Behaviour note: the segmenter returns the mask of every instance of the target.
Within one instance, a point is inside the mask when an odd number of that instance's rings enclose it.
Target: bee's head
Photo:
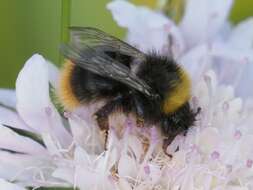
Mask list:
[[[186,72],[177,64],[172,60],[165,57],[162,57],[155,54],[147,55],[146,61],[141,64],[137,70],[137,75],[147,83],[152,89],[157,96],[151,98],[152,100],[159,101],[161,109],[164,114],[170,114],[174,112],[178,109],[188,101],[190,97],[190,81],[188,76]]]
[[[197,114],[200,112],[200,108],[199,107],[197,111],[193,111],[190,107],[189,103],[187,102],[176,111],[175,112],[170,114],[169,117],[165,117],[162,122],[162,129],[164,134],[168,136],[176,136],[179,134],[183,134],[187,131],[189,127],[193,126],[196,119]]]

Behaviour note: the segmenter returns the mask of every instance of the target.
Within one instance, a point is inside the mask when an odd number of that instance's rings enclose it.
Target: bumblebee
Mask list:
[[[98,29],[86,27],[71,27],[70,32],[71,36],[70,43],[61,45],[61,51],[67,60],[61,76],[60,95],[62,102],[66,109],[71,110],[79,106],[102,100],[107,103],[94,113],[99,127],[103,130],[108,131],[109,127],[108,120],[108,116],[119,109],[127,114],[131,113],[135,114],[139,125],[142,127],[144,122],[151,125],[155,124],[160,127],[163,134],[167,137],[166,144],[170,144],[174,137],[180,134],[185,134],[188,128],[193,126],[198,111],[194,112],[191,108],[189,103],[191,87],[191,83],[186,71],[182,68],[171,58],[162,56],[155,52],[151,52],[146,54],[124,42]]]

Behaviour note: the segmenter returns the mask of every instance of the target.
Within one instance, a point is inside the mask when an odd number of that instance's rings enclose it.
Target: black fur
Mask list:
[[[102,108],[97,114],[100,117],[106,117],[115,110],[110,101],[114,101],[117,96],[117,103],[116,107],[121,107],[125,113],[134,112],[139,117],[143,118],[145,122],[152,124],[158,124],[162,129],[165,136],[174,138],[178,134],[186,132],[188,128],[194,124],[196,113],[194,113],[187,102],[176,111],[174,113],[166,115],[161,109],[164,100],[168,93],[172,91],[175,86],[179,84],[180,80],[178,72],[179,71],[179,67],[173,60],[159,56],[154,53],[152,53],[148,55],[147,54],[145,62],[140,63],[136,71],[136,75],[147,83],[156,93],[160,95],[160,99],[151,99],[137,91],[115,80],[97,75],[83,69],[76,65],[72,74],[71,82],[74,94],[82,102],[87,103],[101,99],[106,99],[109,105]],[[109,53],[107,54],[115,59],[120,59],[120,62],[129,67],[130,57],[121,54],[119,56],[114,53]]]

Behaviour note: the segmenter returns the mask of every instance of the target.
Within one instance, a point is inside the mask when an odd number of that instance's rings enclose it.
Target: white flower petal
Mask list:
[[[236,47],[237,48],[232,47],[227,44],[219,42],[216,42],[212,44],[212,48],[210,54],[213,56],[218,57],[224,59],[233,60],[238,62],[238,64],[243,63],[252,63],[253,61],[253,49],[246,49],[242,51],[241,49]]]
[[[9,89],[0,89],[0,104],[1,104],[8,107],[15,108],[16,106],[16,99],[15,90]]]
[[[137,165],[135,164],[137,164],[134,159],[135,158],[133,158],[126,154],[125,155],[123,154],[120,159],[118,165],[118,171],[119,175],[123,177],[130,176],[134,178],[135,178],[138,172]]]
[[[17,109],[20,115],[29,126],[33,128],[40,133],[45,132],[50,132],[54,134],[59,140],[62,145],[65,146],[69,145],[71,143],[71,139],[70,135],[66,130],[62,124],[60,116],[56,110],[51,102],[49,95],[49,76],[48,65],[42,56],[36,54],[29,59],[19,74],[17,80],[16,84],[17,104]]]
[[[50,134],[46,133],[43,133],[42,136],[43,141],[46,147],[48,152],[49,152],[49,154],[53,156],[57,156],[61,157],[60,151],[59,148],[61,147],[58,147],[59,145],[55,138],[53,138]]]
[[[187,43],[188,47],[189,47],[211,40],[216,36],[218,31],[220,30],[224,23],[228,15],[233,2],[233,0],[212,0],[214,1],[206,0],[188,0],[186,7],[185,14],[180,25],[184,37]]]
[[[236,48],[248,49],[252,49],[253,47],[253,18],[250,18],[238,24],[232,31],[230,35],[228,40],[228,44]]]
[[[239,146],[240,148],[240,155],[238,155],[242,158],[241,159],[247,160],[252,154],[253,139],[253,135],[252,134],[250,135],[244,134],[242,137],[242,139]]]
[[[208,70],[211,66],[210,55],[208,45],[204,44],[191,49],[191,50],[184,54],[178,61],[188,72],[193,82],[191,83],[197,83],[197,81],[199,81],[204,72],[204,71]]]
[[[130,185],[127,181],[128,180],[122,179],[120,179],[118,185],[118,189],[127,190],[132,190],[131,186]]]
[[[141,156],[143,153],[143,146],[140,140],[141,139],[139,139],[136,137],[132,135],[127,138],[128,140],[128,144],[130,149],[133,151],[134,155],[135,156],[137,161],[140,161],[141,157]]]
[[[25,182],[32,183],[32,180],[35,175],[40,173],[41,169],[42,168],[51,167],[51,166],[48,161],[40,158],[41,157],[22,154],[17,154],[9,153],[4,151],[0,151],[0,178],[3,178],[12,181],[17,181],[21,182],[21,181]]]
[[[217,72],[218,72],[222,73],[219,75],[223,76],[222,81],[223,82],[234,85],[235,91],[236,89],[236,94],[246,98],[252,96],[253,94],[253,90],[248,87],[252,84],[253,80],[252,69],[253,71],[253,49],[244,49],[242,52],[242,49],[233,47],[228,45],[229,44],[220,43],[216,42],[218,43],[214,43],[212,47],[213,47],[211,53],[210,51],[211,56],[219,59],[217,70]],[[229,69],[229,73],[227,72]]]
[[[201,151],[203,151],[205,153],[209,153],[214,150],[216,146],[220,143],[221,139],[219,132],[216,128],[207,127],[200,133],[198,139],[198,143],[200,147]]]
[[[3,107],[0,107],[0,124],[9,126],[15,128],[31,131],[33,132],[33,129],[29,128],[19,116],[16,112],[15,114],[15,112]]]
[[[31,139],[30,138],[21,136],[16,133],[10,129],[1,125],[0,126],[0,148],[25,153],[37,155],[46,155],[47,153],[45,148],[41,145]]]
[[[173,53],[176,56],[180,55],[184,48],[183,38],[182,37],[179,30],[172,21],[171,21],[164,15],[158,12],[155,12],[145,7],[137,7],[130,3],[126,1],[122,0],[117,0],[108,4],[107,8],[111,11],[114,19],[120,26],[128,29],[128,33],[127,38],[129,43],[133,45],[146,52],[153,50],[162,54],[168,54],[170,48],[172,48]],[[171,35],[173,40],[172,45],[173,47],[169,47],[169,35]],[[149,34],[148,39],[143,32],[144,32]]]
[[[84,149],[88,150],[89,148],[89,147],[93,146],[94,149],[95,145],[94,141],[93,140],[93,145],[91,139],[95,138],[92,135],[92,130],[95,129],[91,127],[93,126],[89,126],[87,122],[86,124],[86,121],[82,120],[81,119],[74,116],[73,116],[69,118],[70,127],[73,137],[74,140],[76,144],[77,145],[84,148]],[[95,143],[99,144],[98,142]],[[94,125],[93,127],[95,127]]]
[[[99,175],[103,175],[102,171],[98,174],[96,170],[92,167],[90,157],[85,150],[80,148],[81,147],[77,147],[75,151],[75,157],[74,155],[75,161],[75,165],[76,167],[75,172],[75,176],[74,181],[77,186],[81,189],[96,189],[95,187],[100,183],[98,176]]]
[[[69,183],[74,185],[74,178],[75,174],[74,169],[67,168],[61,167],[62,168],[57,168],[53,173],[52,175],[53,177],[61,179]]]
[[[158,28],[162,26],[168,22],[168,19],[163,15],[162,14],[158,14],[145,7],[137,7],[127,1],[123,0],[115,0],[117,1],[113,1],[107,5],[107,8],[111,11],[113,15],[115,20],[117,21],[120,26],[125,27],[133,28],[137,26],[138,25],[138,21],[142,21],[142,23],[146,23],[149,27]]]
[[[249,190],[249,188],[248,187],[244,187],[233,185],[229,185],[225,187],[227,188],[225,189],[232,190]],[[219,188],[216,189],[219,190]],[[222,187],[221,186],[221,188],[222,188]]]
[[[26,189],[20,186],[16,185],[12,183],[10,183],[4,180],[5,179],[0,179],[0,189],[5,190],[26,190]]]

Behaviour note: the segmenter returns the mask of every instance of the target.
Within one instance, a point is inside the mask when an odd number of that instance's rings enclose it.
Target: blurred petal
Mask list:
[[[219,132],[216,128],[208,127],[207,127],[200,133],[198,138],[199,142],[198,143],[200,146],[201,151],[203,151],[205,153],[209,153],[214,150],[215,147],[220,143],[221,139]]]
[[[39,167],[45,166],[47,165],[47,161],[39,158],[40,157],[22,154],[15,154],[2,151],[0,151],[0,178],[3,178],[12,181],[31,181],[36,173],[38,174],[40,170]]]
[[[239,62],[238,65],[243,62],[252,63],[253,61],[253,49],[246,49],[242,51],[241,49],[236,47],[237,48],[232,47],[227,44],[218,42],[212,44],[212,48],[210,52],[212,56],[215,56],[220,58],[225,59],[233,60]]]
[[[70,183],[70,184],[74,184],[74,175],[75,177],[74,169],[66,168],[62,167],[57,169],[53,172],[52,176],[63,180]]]
[[[229,44],[219,43],[217,42],[212,45],[212,51],[210,51],[210,55],[214,57],[219,58],[220,61],[219,66],[217,72],[220,72],[223,77],[221,81],[233,85],[236,91],[236,94],[245,98],[249,97],[253,95],[253,89],[248,87],[252,84],[253,80],[252,69],[253,71],[253,49],[244,49],[242,52],[242,49],[235,47],[237,48],[227,45]],[[229,73],[227,72],[229,69]]]
[[[66,130],[62,124],[60,116],[56,110],[51,102],[49,95],[49,76],[48,65],[42,56],[36,54],[28,60],[23,68],[20,72],[18,76],[16,84],[17,104],[17,109],[20,115],[26,123],[40,133],[45,132],[50,132],[54,134],[59,140],[62,145],[66,146],[70,144],[71,140],[70,134]]]
[[[107,5],[107,7],[112,13],[114,18],[120,26],[130,28],[135,28],[139,24],[138,21],[142,21],[142,23],[146,23],[147,27],[158,28],[168,23],[168,21],[167,17],[161,14],[157,13],[156,13],[145,7],[137,7],[127,1],[123,0],[115,0],[117,1],[113,1]]]
[[[9,126],[15,128],[31,131],[33,131],[33,129],[29,128],[19,116],[17,113],[6,108],[2,107],[0,107],[0,124]]]
[[[253,18],[250,18],[240,23],[233,29],[229,38],[228,44],[232,46],[232,47],[246,49],[252,49],[253,47]]]
[[[69,122],[71,127],[71,131],[73,135],[73,138],[74,140],[77,145],[83,147],[83,148],[86,147],[87,144],[89,139],[91,136],[91,129],[85,121],[81,121],[80,119],[76,118],[69,118]]]
[[[62,157],[60,153],[60,147],[57,146],[59,145],[57,140],[56,142],[56,138],[55,140],[51,135],[47,133],[43,133],[42,136],[43,142],[44,142],[48,152],[49,152],[50,155],[55,156]]]
[[[10,129],[1,125],[0,126],[0,148],[25,153],[39,155],[46,155],[47,153],[45,148],[36,142],[32,140],[29,138],[21,136],[16,133]]]
[[[75,151],[75,163],[76,167],[75,174],[75,181],[76,185],[82,189],[91,189],[95,187],[97,183],[97,176],[96,172],[91,166],[91,161],[88,154],[85,151],[85,150],[78,147]]]
[[[4,180],[5,179],[0,179],[0,189],[5,190],[27,190],[24,188],[19,186],[12,183],[10,183]]]
[[[0,89],[0,104],[4,104],[3,105],[11,108],[15,108],[16,106],[16,99],[15,90],[9,89]]]
[[[209,51],[210,51],[207,45],[205,44],[203,44],[191,49],[191,50],[184,54],[178,61],[188,72],[193,82],[191,83],[197,83],[197,82],[206,70],[210,68],[210,58]]]
[[[126,154],[125,155],[123,154],[120,159],[118,165],[118,171],[119,175],[124,177],[129,176],[135,178],[138,172],[136,163],[137,164],[133,158]]]
[[[145,7],[137,7],[130,3],[126,1],[122,0],[117,0],[108,4],[107,8],[111,11],[114,19],[120,26],[128,29],[128,36],[127,36],[129,44],[135,45],[142,50],[146,52],[153,50],[162,54],[168,54],[169,44],[169,35],[171,35],[173,40],[173,53],[177,56],[182,52],[184,48],[183,39],[178,29],[175,24],[171,21],[164,15],[158,12],[155,12]],[[143,32],[149,35],[147,39],[147,37]]]
[[[59,70],[56,65],[51,62],[47,60],[46,59],[47,63],[49,72],[49,81],[51,85],[55,88],[57,88],[59,83]]]
[[[224,23],[229,13],[231,7],[233,3],[233,0],[212,0],[214,1],[206,0],[188,0],[186,7],[185,14],[180,25],[180,27],[183,33],[184,38],[188,46],[189,47],[211,40],[216,36],[218,31],[220,30]]]

